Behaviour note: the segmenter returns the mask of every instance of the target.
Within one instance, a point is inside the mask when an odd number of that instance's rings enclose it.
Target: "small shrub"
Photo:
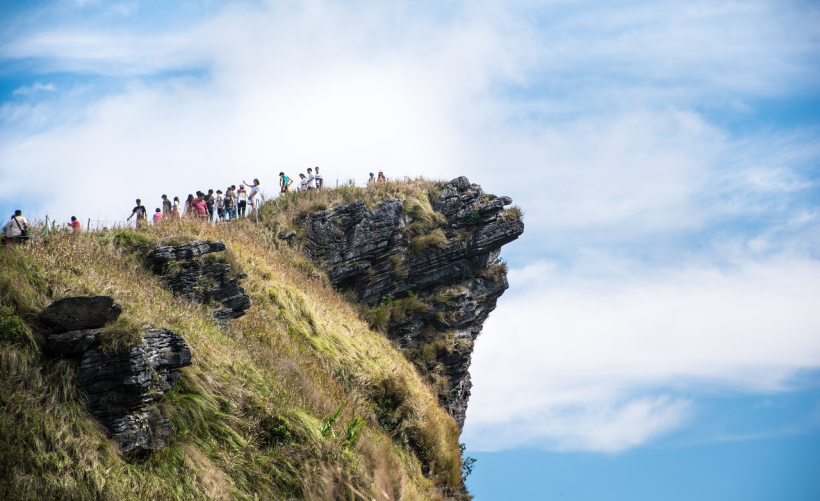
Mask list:
[[[124,316],[120,316],[116,321],[109,324],[101,329],[98,339],[105,354],[112,355],[126,352],[135,346],[143,344],[143,340],[141,334],[141,329],[137,326],[129,319]]]
[[[266,446],[271,447],[280,444],[287,444],[293,441],[293,436],[289,422],[283,417],[278,415],[276,416],[266,416],[259,422],[262,429],[261,436],[262,441]]]
[[[497,282],[498,281],[507,274],[507,265],[504,261],[500,261],[492,264],[478,274],[483,277]]]
[[[436,229],[429,233],[424,235],[414,237],[410,242],[410,248],[414,254],[419,254],[425,249],[432,246],[441,249],[446,245],[447,239],[444,233],[441,229]]]
[[[112,245],[119,249],[131,252],[140,252],[148,250],[151,246],[151,242],[148,236],[135,230],[127,229],[122,230],[113,230],[102,234],[101,238],[101,242],[107,245]]]
[[[474,225],[478,224],[481,218],[481,216],[479,212],[475,211],[472,211],[467,214],[467,224],[470,225]]]
[[[510,221],[522,220],[524,216],[524,211],[519,206],[515,205],[504,211],[501,220],[505,222]]]
[[[31,334],[26,324],[8,308],[0,306],[0,342],[11,344],[22,345],[31,342]]]

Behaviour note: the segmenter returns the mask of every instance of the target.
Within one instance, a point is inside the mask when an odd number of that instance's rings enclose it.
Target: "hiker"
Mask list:
[[[300,179],[299,190],[300,192],[307,191],[307,179],[305,175],[306,174],[300,173],[299,175]]]
[[[308,174],[307,179],[307,190],[312,190],[316,188],[315,176],[314,176],[312,168],[308,168],[307,171]]]
[[[258,210],[259,201],[257,197],[260,193],[260,184],[259,179],[253,179],[254,183],[250,186],[251,190],[248,196],[249,204],[251,208],[251,213]],[[244,181],[243,181],[244,184],[250,184]]]
[[[194,194],[189,194],[186,200],[184,208],[183,217],[190,218],[194,217],[193,210]]]
[[[216,190],[216,198],[215,205],[217,217],[220,221],[224,220],[225,215],[224,208],[224,198],[221,190]]]
[[[28,237],[28,227],[27,220],[22,215],[21,210],[17,210],[3,229],[6,246],[10,246],[15,243],[23,243]]]
[[[279,176],[280,178],[280,193],[286,193],[290,191],[290,188],[289,188],[293,181],[287,176],[286,176],[284,172],[280,172]]]
[[[159,224],[162,220],[164,215],[161,209],[157,207],[153,216],[153,221],[154,225],[155,225]]]
[[[316,189],[320,192],[323,188],[323,178],[319,171],[319,167],[317,165],[315,168],[315,177]]]
[[[375,184],[376,180],[374,176],[374,173],[370,172],[369,174],[369,178],[367,182],[367,186],[369,187]]]
[[[223,201],[223,205],[225,214],[230,221],[236,218],[235,208],[234,193],[232,187],[227,187],[225,195]]]
[[[72,230],[74,232],[80,232],[82,231],[82,227],[81,223],[75,216],[71,216],[71,221],[68,225]]]
[[[386,178],[384,175],[383,171],[380,170],[378,174],[377,183],[384,182],[386,182]]]
[[[145,207],[141,203],[141,199],[136,199],[136,205],[132,211],[131,215],[127,219],[127,221],[130,221],[132,217],[136,215],[136,224],[138,228],[146,223],[147,211]]]
[[[205,195],[206,206],[208,213],[208,220],[209,222],[213,221],[214,209],[215,202],[214,191],[213,189],[209,189],[207,195]]]
[[[195,198],[191,204],[193,209],[193,214],[195,218],[203,222],[208,221],[209,215],[208,211],[207,202],[205,199],[205,195],[202,191],[197,191],[197,198]]]
[[[240,184],[240,185],[237,191],[238,201],[238,209],[239,217],[245,217],[246,211],[247,201],[248,197],[247,196],[247,192],[244,187],[244,184]]]
[[[164,194],[161,196],[162,200],[162,209],[163,215],[167,215],[171,214],[172,210],[172,204],[170,200],[169,201],[167,195]]]
[[[177,221],[180,217],[180,203],[179,198],[175,195],[173,202],[171,213],[171,218]]]

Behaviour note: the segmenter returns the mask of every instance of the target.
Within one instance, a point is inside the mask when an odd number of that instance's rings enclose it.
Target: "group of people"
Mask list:
[[[285,193],[293,191],[323,190],[323,177],[318,166],[314,168],[316,169],[310,168],[307,169],[307,175],[303,173],[298,174],[300,179],[298,184],[294,186],[294,180],[288,176],[283,172],[279,172],[279,181],[280,193]]]
[[[250,216],[258,212],[262,200],[260,181],[257,177],[250,183],[243,181],[238,188],[234,185],[227,187],[225,191],[209,189],[207,193],[198,190],[195,195],[190,193],[184,203],[180,203],[179,196],[170,201],[164,193],[162,197],[162,207],[157,207],[151,218],[153,224],[158,224],[165,219],[191,218],[207,222],[226,221]],[[323,177],[318,166],[307,170],[307,175],[300,172],[298,185],[282,171],[279,175],[279,186],[281,194],[293,191],[323,190]],[[149,215],[141,200],[137,199],[136,204],[126,221],[136,218],[137,226],[147,224]]]
[[[243,182],[238,188],[234,185],[227,187],[225,191],[209,189],[207,193],[198,190],[195,194],[189,194],[183,205],[178,197],[174,197],[172,202],[165,193],[161,196],[162,202],[162,208],[157,207],[151,218],[155,225],[167,218],[172,219],[189,218],[208,222],[229,220],[247,216],[258,210],[261,200],[259,179],[254,179],[252,183]],[[138,198],[136,204],[126,221],[136,218],[137,226],[148,223],[148,211]]]
[[[369,186],[374,185],[374,184],[387,181],[383,171],[379,170],[378,173],[378,177],[374,177],[374,173],[370,172],[369,174],[369,178],[367,182],[368,187]]]
[[[260,181],[257,177],[252,183],[243,182],[238,188],[234,185],[227,187],[225,191],[209,189],[207,193],[200,191],[189,195],[183,204],[177,196],[170,200],[164,193],[161,197],[161,207],[157,207],[151,217],[153,223],[158,224],[167,219],[191,218],[207,222],[226,221],[250,216],[257,212],[261,203]],[[319,166],[307,169],[307,173],[300,173],[298,183],[283,172],[279,172],[279,183],[280,193],[299,191],[323,190],[324,185]],[[3,235],[6,246],[25,241],[28,237],[28,222],[18,209],[3,229]],[[148,223],[148,211],[138,198],[136,204],[126,221],[136,218],[137,227]],[[380,170],[377,178],[371,171],[367,186],[386,181],[384,173]],[[73,215],[67,226],[76,232],[82,231],[82,223]]]

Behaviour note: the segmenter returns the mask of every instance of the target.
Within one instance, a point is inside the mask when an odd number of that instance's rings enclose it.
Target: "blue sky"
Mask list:
[[[328,179],[364,179],[369,171],[383,168],[389,176],[467,177],[495,193],[509,195],[525,209],[526,235],[504,250],[512,283],[477,342],[471,370],[474,383],[463,439],[479,462],[469,484],[478,499],[818,499],[820,488],[810,466],[820,464],[820,81],[820,8],[814,1],[617,1],[545,0],[437,2],[373,1],[144,2],[125,0],[64,0],[47,2],[2,2],[0,17],[0,215],[21,207],[27,215],[67,221],[71,215],[105,224],[125,219],[138,196],[151,208],[163,193],[180,196],[257,177],[269,191],[279,170],[294,173],[319,164]]]

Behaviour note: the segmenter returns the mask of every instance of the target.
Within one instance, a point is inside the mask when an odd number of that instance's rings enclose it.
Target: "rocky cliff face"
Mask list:
[[[471,385],[468,371],[474,342],[497,300],[508,287],[505,265],[498,259],[501,247],[519,237],[524,228],[518,208],[506,209],[512,202],[511,198],[491,196],[463,176],[446,184],[441,192],[429,198],[404,203],[394,199],[384,201],[370,211],[362,201],[311,214],[303,222],[306,238],[305,253],[326,271],[332,284],[341,289],[353,291],[366,306],[365,313],[375,327],[381,329],[404,349],[406,354],[437,389],[441,403],[463,427]]]
[[[249,297],[240,285],[240,280],[246,277],[232,268],[226,257],[227,249],[224,243],[220,241],[212,242],[197,240],[176,246],[169,245],[159,246],[146,256],[146,265],[156,274],[162,276],[166,287],[174,293],[202,303],[214,303],[222,305],[214,310],[214,317],[221,322],[227,322],[232,318],[242,317],[251,306]]]
[[[108,349],[103,341],[102,328],[118,318],[122,310],[110,296],[67,298],[57,301],[44,310],[41,319],[51,331],[44,346],[45,351],[53,355],[79,358],[79,386],[87,396],[87,406],[90,413],[105,426],[114,441],[127,453],[137,453],[162,448],[171,433],[171,424],[152,405],[180,379],[181,375],[178,369],[191,365],[191,353],[182,336],[167,329],[142,328],[133,341],[133,346],[124,346],[118,350]],[[126,335],[114,329],[108,335],[114,337]]]

